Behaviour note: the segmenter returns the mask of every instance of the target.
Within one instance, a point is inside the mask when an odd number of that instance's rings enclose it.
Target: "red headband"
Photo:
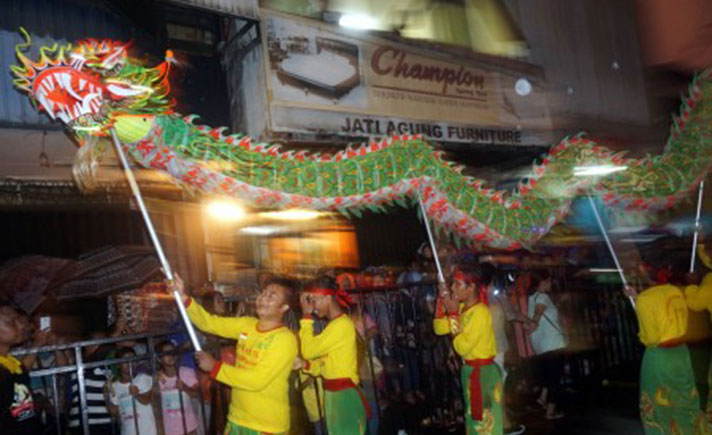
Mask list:
[[[353,304],[353,300],[349,294],[339,287],[338,289],[320,288],[313,288],[306,290],[307,293],[320,295],[335,296],[339,305],[345,308],[346,307],[351,304]]]
[[[460,280],[464,282],[469,285],[474,283],[474,280],[469,277],[464,273],[463,272],[458,270],[453,275],[453,280]]]
[[[463,282],[467,285],[472,285],[476,284],[476,280],[472,279],[466,274],[458,270],[453,275],[453,280],[459,280]],[[480,301],[486,305],[489,305],[488,295],[487,291],[487,287],[483,285],[477,287],[478,295]]]

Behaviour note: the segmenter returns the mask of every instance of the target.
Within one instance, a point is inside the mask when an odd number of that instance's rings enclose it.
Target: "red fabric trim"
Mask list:
[[[351,388],[355,388],[357,391],[364,407],[366,414],[367,420],[371,418],[372,412],[370,406],[363,393],[361,389],[355,384],[351,378],[338,378],[334,379],[323,379],[323,385],[324,389],[328,391],[335,392],[345,390]]]
[[[353,300],[349,294],[345,292],[342,288],[335,289],[321,288],[311,288],[305,291],[310,294],[335,296],[339,305],[343,307],[347,307],[348,305],[353,304]]]
[[[436,318],[440,319],[445,317],[445,313],[444,302],[442,298],[438,297],[436,301],[436,305],[435,318]]]
[[[188,297],[186,301],[186,299],[183,300],[184,305],[186,309],[191,305],[193,299],[190,297]]]
[[[305,370],[309,370],[311,368],[311,364],[309,360],[303,360],[303,369]]]
[[[453,275],[453,280],[459,280],[469,285],[474,283],[474,281],[470,279],[461,271],[456,271]]]
[[[211,378],[215,379],[217,376],[221,368],[223,363],[220,361],[216,361],[212,369],[209,374]]]
[[[469,378],[470,382],[470,395],[471,409],[470,409],[473,420],[482,421],[483,407],[482,388],[480,380],[480,367],[493,364],[494,362],[494,358],[490,358],[486,359],[464,360],[465,364],[473,368],[473,370]]]
[[[336,290],[332,289],[324,288],[311,288],[305,291],[305,292],[310,294],[323,295],[336,295]]]
[[[672,348],[681,346],[685,344],[684,342],[674,339],[673,340],[669,340],[661,343],[657,347],[664,348]]]

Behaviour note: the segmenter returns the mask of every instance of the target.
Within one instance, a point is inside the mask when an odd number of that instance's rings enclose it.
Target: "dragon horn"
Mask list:
[[[29,92],[31,83],[30,79],[34,77],[35,73],[35,70],[33,66],[33,62],[26,57],[23,52],[29,49],[31,45],[31,38],[28,32],[21,26],[19,30],[25,41],[17,44],[16,43],[15,49],[16,55],[22,64],[22,66],[12,65],[10,67],[13,73],[17,78],[13,80],[13,84],[19,88]]]

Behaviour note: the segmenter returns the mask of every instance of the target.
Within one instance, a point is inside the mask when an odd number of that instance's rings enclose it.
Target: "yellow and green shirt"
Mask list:
[[[681,340],[687,330],[688,322],[688,311],[684,295],[678,287],[670,284],[664,284],[651,287],[638,294],[636,298],[636,313],[639,325],[639,338],[642,344],[648,347],[654,347],[663,343]]]
[[[453,344],[456,351],[464,360],[485,359],[493,358],[497,353],[497,349],[491,313],[488,307],[482,303],[478,303],[464,310],[460,303],[460,313],[456,315],[445,315],[443,305],[438,306],[433,322],[434,331],[436,335],[442,335],[453,334]]]
[[[455,350],[464,360],[487,359],[495,357],[497,353],[497,350],[492,318],[489,308],[484,303],[478,303],[460,313],[459,326],[455,326],[455,331],[459,331],[453,338],[453,345]]]
[[[275,433],[288,432],[290,425],[290,414],[288,394],[288,378],[298,351],[297,336],[284,326],[267,331],[261,331],[257,329],[258,319],[251,317],[223,317],[210,314],[198,304],[191,300],[188,305],[187,312],[192,322],[202,331],[223,337],[237,340],[235,366],[217,362],[210,376],[232,388],[228,420],[238,425],[262,432]]]
[[[437,335],[442,335],[455,334],[459,332],[458,328],[460,327],[459,314],[455,315],[447,315],[444,306],[442,299],[438,297],[436,304],[436,310],[433,322],[434,333]],[[459,304],[459,311],[463,309],[463,304]]]
[[[322,332],[316,335],[314,333],[314,321],[310,319],[300,319],[300,335],[302,357],[313,364],[313,360],[320,359],[321,365],[320,370],[322,376],[326,379],[350,378],[355,384],[359,383],[356,336],[357,333],[353,322],[347,315],[343,314],[329,322]]]

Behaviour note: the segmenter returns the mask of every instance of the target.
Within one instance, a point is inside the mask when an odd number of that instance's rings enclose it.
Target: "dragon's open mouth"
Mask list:
[[[95,78],[68,67],[59,67],[47,70],[41,73],[34,82],[34,93],[37,100],[52,119],[58,118],[66,124],[70,124],[81,119],[92,120],[99,118],[103,101],[104,88]]]

